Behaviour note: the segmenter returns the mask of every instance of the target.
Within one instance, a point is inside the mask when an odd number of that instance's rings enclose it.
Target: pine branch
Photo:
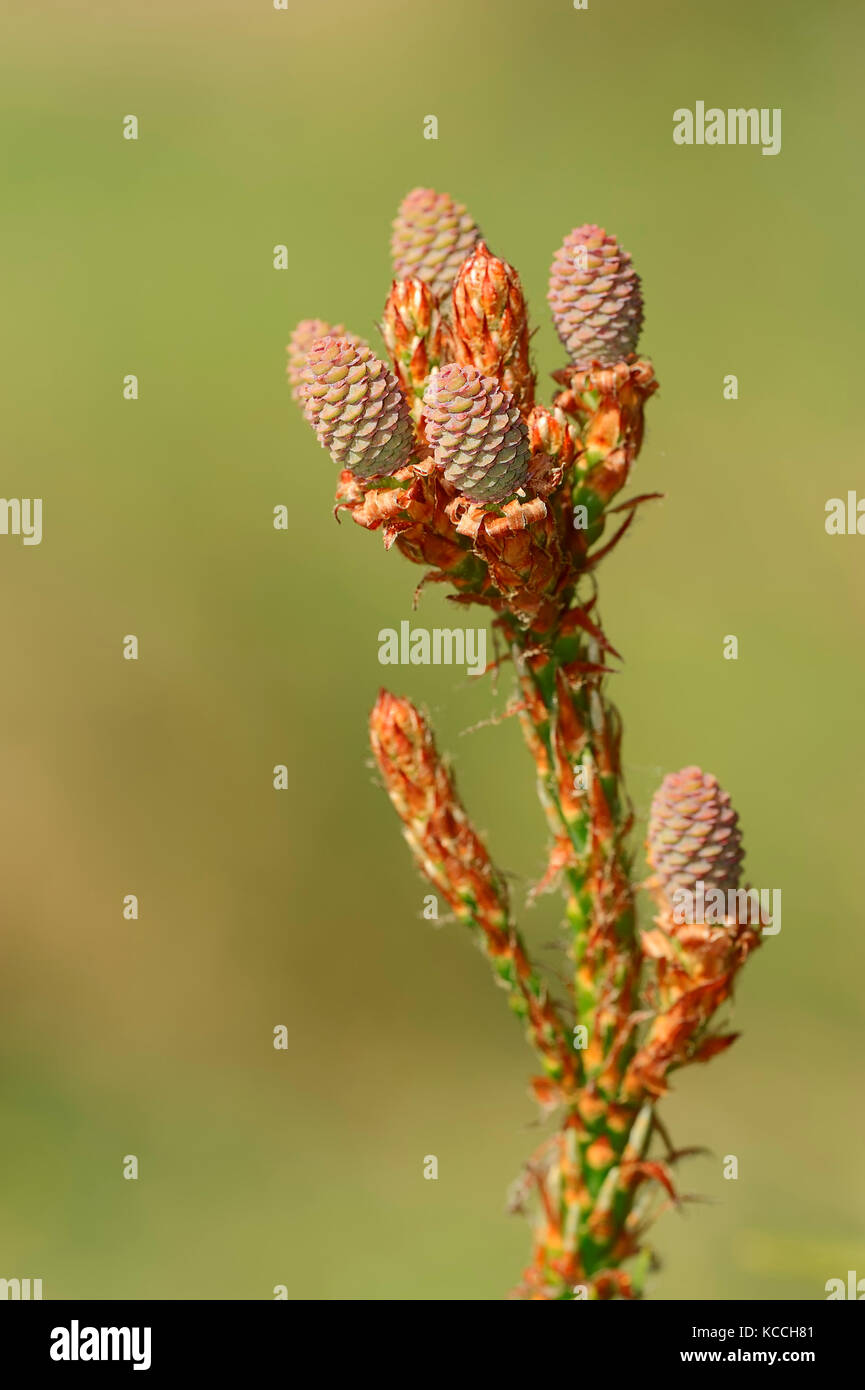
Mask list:
[[[597,608],[597,568],[624,542],[640,505],[659,494],[646,492],[618,502],[642,446],[645,405],[657,389],[652,364],[635,354],[643,313],[642,289],[629,255],[601,228],[589,223],[570,232],[554,259],[548,299],[569,363],[553,375],[559,389],[548,407],[537,400],[525,298],[517,271],[490,252],[468,211],[445,194],[417,188],[403,202],[393,227],[394,279],[381,321],[390,367],[347,330],[306,319],[288,346],[288,380],[317,436],[341,470],[335,508],[425,569],[414,598],[426,582],[447,583],[453,602],[490,610],[513,666],[518,693],[508,712],[517,713],[536,769],[538,791],[552,841],[547,869],[535,893],[562,884],[572,972],[569,1000],[556,1005],[513,922],[505,879],[470,823],[426,720],[409,700],[381,691],[370,719],[370,737],[377,763],[416,863],[459,921],[471,927],[544,1067],[533,1083],[536,1100],[557,1126],[527,1165],[512,1197],[513,1209],[537,1208],[532,1257],[514,1297],[549,1300],[640,1297],[655,1260],[644,1238],[660,1202],[680,1204],[671,1165],[690,1150],[673,1151],[656,1109],[674,1069],[722,1052],[736,1036],[712,1030],[717,1009],[729,999],[737,973],[759,941],[759,929],[738,906],[718,919],[679,920],[674,903],[703,880],[720,891],[738,888],[742,846],[733,811],[716,781],[693,767],[666,778],[653,804],[648,847],[657,917],[651,931],[637,928],[631,835],[634,818],[621,770],[621,720],[605,686],[621,657],[603,630]],[[650,1152],[657,1133],[663,1152]]]

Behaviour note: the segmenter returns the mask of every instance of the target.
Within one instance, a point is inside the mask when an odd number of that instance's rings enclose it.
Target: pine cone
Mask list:
[[[432,371],[451,358],[450,334],[441,317],[436,296],[424,281],[413,277],[393,282],[385,307],[381,329],[396,375],[409,402],[415,419],[420,418],[422,394]]]
[[[432,376],[424,397],[424,416],[427,438],[435,453],[435,464],[443,469],[445,479],[468,499],[481,502],[500,502],[511,496],[525,483],[529,470],[530,448],[528,431],[512,395],[495,381],[467,365],[449,364]]]
[[[482,239],[460,268],[453,291],[453,327],[456,361],[475,367],[488,376],[495,376],[512,394],[522,410],[528,411],[533,404],[535,383],[529,359],[529,335],[527,309],[519,276],[515,269],[502,260],[491,255]]]
[[[586,224],[570,232],[553,258],[548,296],[557,330],[574,363],[586,365],[593,360],[612,364],[625,358],[635,350],[643,320],[643,305],[639,278],[631,263],[631,258],[604,229],[592,224]]]
[[[286,347],[287,358],[286,373],[295,400],[301,403],[301,395],[302,373],[305,366],[307,355],[315,340],[329,336],[343,338],[358,345],[362,344],[363,340],[348,332],[342,324],[333,326],[322,320],[311,319],[299,322],[293,331]]]
[[[480,232],[463,205],[455,203],[449,195],[436,193],[433,189],[415,188],[402,202],[393,225],[391,248],[395,279],[418,277],[427,283],[441,301],[450,292],[459,268],[480,236]]]
[[[407,404],[396,379],[368,348],[347,338],[325,337],[314,342],[307,356],[300,390],[305,412],[321,443],[339,465],[362,479],[391,475],[406,463],[416,446]]]
[[[737,814],[731,805],[729,796],[720,786],[715,777],[693,765],[667,776],[654,796],[650,813],[647,844],[649,861],[667,898],[676,888],[692,891],[698,881],[724,892],[738,888],[744,855]]]

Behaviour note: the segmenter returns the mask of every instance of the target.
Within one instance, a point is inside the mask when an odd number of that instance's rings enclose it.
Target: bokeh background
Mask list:
[[[629,786],[643,816],[661,773],[698,760],[727,785],[744,821],[751,881],[783,890],[783,929],[749,965],[734,1010],[743,1038],[724,1058],[680,1076],[665,1112],[676,1143],[709,1148],[682,1171],[683,1188],[708,1199],[656,1227],[655,1298],[822,1298],[826,1279],[865,1268],[862,1072],[863,539],[824,534],[825,500],[865,486],[859,425],[862,304],[861,58],[865,17],[857,4],[732,0],[727,5],[551,0],[273,4],[264,0],[84,0],[76,5],[7,0],[1,86],[9,189],[4,200],[3,494],[45,498],[42,546],[1,536],[2,958],[0,993],[0,1277],[42,1277],[45,1297],[269,1298],[280,1283],[296,1298],[498,1299],[516,1279],[529,1247],[524,1222],[504,1214],[505,1190],[540,1137],[526,1087],[534,1060],[464,933],[421,919],[424,892],[367,763],[366,714],[383,676],[431,710],[442,746],[458,757],[463,796],[513,880],[517,903],[542,867],[545,832],[516,724],[485,725],[507,696],[452,670],[380,668],[375,634],[407,616],[417,572],[376,538],[330,517],[334,472],[292,405],[284,381],[284,342],[297,319],[315,314],[370,335],[389,283],[388,224],[408,188],[431,184],[466,201],[496,251],[518,266],[533,309],[540,378],[562,363],[544,301],[550,254],[576,222],[599,220],[630,248],[645,285],[644,340],[661,380],[635,485],[665,492],[602,572],[604,624],[627,660],[614,688],[625,718]],[[705,104],[783,108],[783,153],[673,145],[672,110]],[[556,937],[560,904],[552,898],[520,918],[532,943]],[[431,627],[449,620],[442,594],[426,592],[418,619]],[[140,921],[122,920],[124,894],[140,895]],[[139,662],[121,660],[124,634],[140,637]],[[291,790],[272,790],[274,764],[290,766]],[[125,114],[140,118],[139,141],[120,138]],[[439,1181],[423,1181],[423,1155],[439,1156]],[[273,270],[274,244],[289,246],[291,269]],[[139,401],[121,398],[126,373],[140,377]],[[722,399],[724,374],[739,376],[739,401]],[[739,636],[739,661],[722,660],[724,635]],[[122,1179],[125,1154],[139,1156],[139,1181]],[[270,524],[279,503],[291,508],[287,533]],[[739,1156],[738,1182],[720,1176],[729,1153]],[[289,1049],[272,1049],[274,1025],[288,1026]],[[439,140],[423,140],[425,115],[438,116]]]

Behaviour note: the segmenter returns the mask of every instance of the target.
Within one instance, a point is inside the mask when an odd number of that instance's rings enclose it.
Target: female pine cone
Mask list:
[[[453,363],[446,366],[433,375],[424,395],[424,417],[427,439],[434,452],[436,466],[443,468],[445,480],[471,501],[492,503],[500,502],[512,496],[527,480],[531,450],[528,431],[513,396],[494,379],[483,375],[471,366]]]
[[[330,453],[334,461],[360,478],[371,478],[391,475],[404,465],[414,450],[414,433],[407,405],[396,378],[364,344],[344,338],[326,337],[316,341],[308,353],[301,386],[301,397],[305,412],[320,442]]]
[[[635,350],[643,321],[643,305],[639,278],[631,263],[631,258],[604,229],[587,223],[570,232],[553,258],[548,296],[558,334],[576,366],[587,366],[593,359],[608,365],[622,360]]]
[[[363,340],[348,332],[343,325],[331,325],[321,319],[310,319],[299,322],[293,331],[286,347],[287,358],[286,367],[286,374],[294,399],[302,404],[302,395],[303,373],[306,363],[307,354],[315,341],[325,337],[343,338],[353,343],[361,344]]]
[[[455,202],[449,195],[436,193],[433,189],[417,188],[409,193],[401,204],[394,222],[391,249],[395,279],[417,277],[423,280],[440,300],[450,292],[459,268],[479,238],[480,232],[464,206]]]
[[[724,892],[738,888],[743,860],[743,849],[737,814],[732,807],[729,796],[720,786],[715,777],[696,766],[690,766],[666,777],[653,798],[649,820],[647,846],[649,862],[668,900],[676,889],[693,890],[698,881]]]

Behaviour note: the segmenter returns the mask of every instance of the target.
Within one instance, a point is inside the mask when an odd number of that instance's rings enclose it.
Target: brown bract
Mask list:
[[[555,398],[554,407],[576,420],[583,448],[585,464],[593,491],[606,503],[627,483],[632,465],[641,448],[643,437],[645,404],[658,388],[652,364],[646,360],[629,358],[609,367],[596,362],[587,367],[565,368],[553,373],[553,378],[565,388]]]

